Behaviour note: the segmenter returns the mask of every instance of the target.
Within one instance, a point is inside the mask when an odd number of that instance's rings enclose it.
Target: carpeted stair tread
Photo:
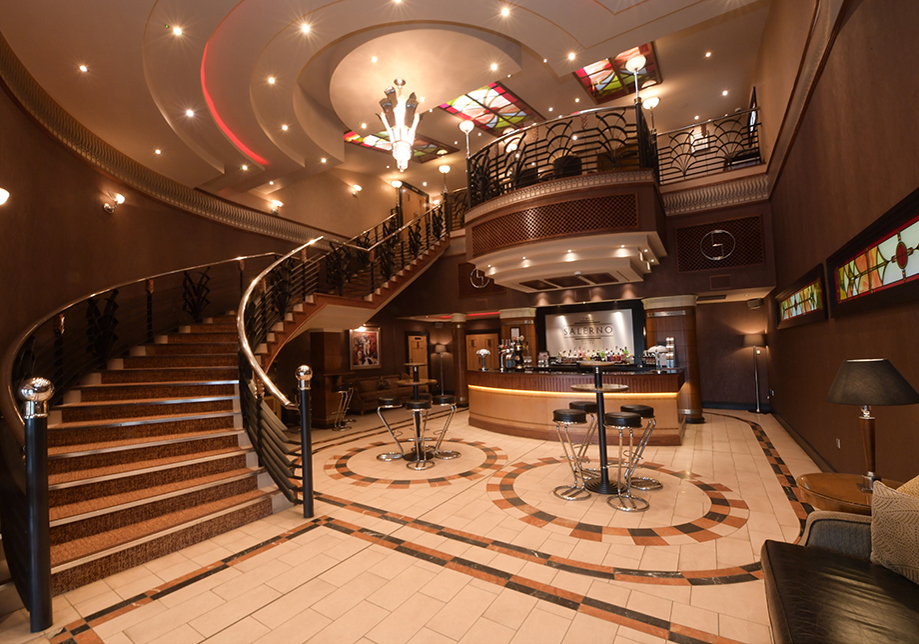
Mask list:
[[[49,513],[51,522],[80,515],[119,507],[120,506],[154,498],[192,488],[242,476],[254,476],[258,475],[258,470],[250,468],[240,468],[204,475],[191,479],[184,479],[122,493],[93,498],[65,505],[51,507]]]
[[[174,434],[166,436],[158,436],[112,441],[83,443],[77,446],[71,445],[53,448],[49,448],[48,453],[51,458],[62,455],[85,452],[107,450],[132,446],[143,447],[156,442],[170,443],[189,439],[204,438],[228,434],[241,435],[244,430],[235,428],[223,428],[211,430]]]
[[[87,385],[79,387],[76,391],[80,392],[80,402],[125,401],[160,399],[199,396],[209,397],[214,396],[234,396],[236,391],[235,385],[236,381],[219,382],[135,383]]]
[[[235,322],[222,322],[220,323],[212,323],[194,324],[185,326],[180,329],[180,333],[188,334],[209,333],[237,333],[237,328]]]
[[[150,383],[173,382],[186,382],[208,380],[227,380],[238,377],[238,366],[218,366],[214,367],[158,368],[108,370],[99,372],[102,384]]]
[[[74,403],[60,405],[55,408],[61,412],[63,423],[102,420],[110,420],[114,422],[131,418],[142,418],[221,411],[233,411],[236,397],[232,395],[215,397],[147,399],[135,401],[97,401]]]
[[[269,496],[269,492],[257,489],[238,495],[206,503],[190,508],[157,517],[131,525],[52,546],[51,551],[52,566],[57,566],[113,548],[129,544],[133,541],[154,535],[160,532],[202,519],[210,515],[250,501]]]
[[[238,355],[238,342],[211,342],[209,343],[174,343],[152,344],[145,345],[144,350],[144,354],[148,356],[155,355],[195,355],[199,354],[218,355]]]
[[[159,369],[183,367],[229,367],[238,368],[239,359],[237,353],[223,355],[215,355],[203,354],[199,355],[133,356],[125,356],[122,360],[123,370],[136,369]]]
[[[218,410],[216,411],[206,411],[198,413],[182,413],[102,419],[56,423],[48,426],[49,431],[82,428],[88,429],[118,425],[131,425],[193,419],[220,416],[231,416],[237,413],[230,410]]]
[[[166,341],[162,344],[199,344],[204,342],[211,343],[238,343],[238,336],[235,330],[233,332],[195,333],[188,333],[172,334],[165,336]]]
[[[68,472],[56,473],[49,476],[49,486],[53,487],[62,484],[89,480],[107,476],[115,476],[123,474],[131,475],[138,470],[148,470],[153,468],[173,466],[177,464],[184,464],[190,461],[200,460],[231,455],[243,454],[247,451],[239,447],[230,447],[228,448],[183,454],[154,459],[149,459],[127,463],[120,463]]]

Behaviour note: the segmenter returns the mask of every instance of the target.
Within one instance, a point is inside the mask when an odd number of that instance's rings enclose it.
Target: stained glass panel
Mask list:
[[[499,136],[503,129],[524,127],[543,120],[539,114],[500,83],[496,82],[468,93],[440,106],[441,108],[466,120],[471,120],[482,129]]]
[[[919,278],[919,214],[913,219],[873,245],[867,248],[834,269],[835,288],[837,301],[842,302],[855,299],[887,288]]]
[[[638,74],[639,87],[645,85],[648,81],[661,82],[661,76],[657,67],[656,56],[653,47],[650,43],[622,52],[613,58],[601,60],[586,66],[574,72],[575,76],[585,89],[598,104],[626,96],[635,91],[635,76],[626,70],[626,62],[633,57],[640,54],[646,58],[645,67]]]
[[[821,283],[818,279],[797,291],[788,297],[779,301],[780,313],[780,320],[785,321],[793,319],[797,317],[823,309],[824,305],[824,301]]]

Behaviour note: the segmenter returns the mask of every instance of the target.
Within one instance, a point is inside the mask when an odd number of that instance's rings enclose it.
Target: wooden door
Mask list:
[[[481,334],[467,335],[466,340],[467,354],[467,370],[479,370],[481,367],[481,361],[476,352],[483,348],[488,349],[491,353],[486,359],[486,367],[490,370],[499,368],[498,342],[498,333],[492,333],[490,334]]]
[[[408,362],[413,363],[424,363],[419,369],[419,377],[422,379],[428,379],[428,335],[408,335]],[[407,366],[404,370],[411,376],[411,370]]]

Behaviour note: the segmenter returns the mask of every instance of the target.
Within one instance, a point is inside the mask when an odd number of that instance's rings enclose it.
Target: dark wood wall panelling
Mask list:
[[[850,90],[852,78],[868,77],[877,70],[871,53],[883,42],[886,77],[915,78],[915,34],[919,29],[919,7],[916,3],[852,1],[845,5],[838,33],[773,194],[774,235],[777,264],[777,292],[785,288],[822,261],[919,186],[919,164],[915,163],[919,126],[913,101],[905,100],[901,83],[876,83],[870,102]],[[784,420],[837,471],[862,473],[865,467],[856,406],[828,404],[825,398],[841,362],[846,359],[888,357],[912,385],[919,389],[919,347],[915,332],[919,311],[917,301],[776,331],[774,303],[769,299],[769,379],[776,394],[772,404]],[[905,481],[919,474],[919,407],[872,407],[877,426],[877,471],[881,476]]]

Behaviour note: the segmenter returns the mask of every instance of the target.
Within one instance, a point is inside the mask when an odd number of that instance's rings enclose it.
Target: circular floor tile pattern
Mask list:
[[[701,515],[691,520],[682,519],[666,520],[667,525],[654,525],[655,515],[649,514],[650,521],[643,520],[642,513],[622,513],[607,505],[605,495],[593,495],[589,501],[559,501],[551,493],[553,487],[572,478],[568,464],[556,458],[544,458],[534,462],[519,462],[496,474],[488,484],[488,494],[496,505],[526,523],[577,538],[608,543],[625,543],[646,546],[683,545],[708,541],[729,535],[745,525],[749,515],[748,506],[737,494],[724,485],[705,481],[694,472],[670,470],[654,463],[643,463],[637,474],[654,476],[664,482],[664,490],[680,488],[682,493],[697,494],[701,503],[689,503],[687,507],[700,507]],[[667,513],[668,502],[661,496],[658,508],[671,518],[680,516],[673,499],[669,499],[669,508],[677,511]],[[656,491],[646,492],[635,490],[634,494],[649,499],[654,510]],[[535,485],[530,474],[537,474],[543,485]],[[540,499],[530,503],[524,497],[532,499],[538,494]],[[625,527],[640,523],[644,527]]]
[[[474,480],[484,477],[487,473],[501,468],[507,463],[507,456],[500,448],[491,447],[480,441],[466,441],[458,438],[443,441],[442,449],[460,451],[461,457],[450,460],[434,459],[435,467],[418,471],[406,467],[406,463],[400,459],[389,462],[378,461],[376,455],[393,450],[393,443],[380,441],[353,447],[343,454],[333,456],[324,466],[325,473],[332,479],[346,479],[354,485],[362,486],[381,485],[393,489],[421,486],[435,487],[452,484],[457,481]]]

